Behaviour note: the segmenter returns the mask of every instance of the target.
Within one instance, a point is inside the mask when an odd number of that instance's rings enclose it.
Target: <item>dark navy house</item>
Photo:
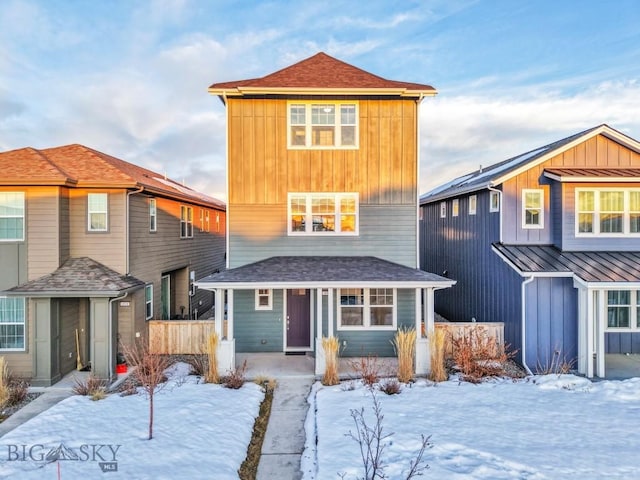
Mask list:
[[[589,377],[605,377],[607,354],[640,353],[640,143],[606,125],[601,125],[456,179],[423,195],[420,200],[420,269],[446,275],[458,282],[454,287],[436,292],[435,311],[453,321],[504,322],[506,342],[518,351],[518,359],[531,371],[539,370],[558,358],[575,362],[579,372]]]

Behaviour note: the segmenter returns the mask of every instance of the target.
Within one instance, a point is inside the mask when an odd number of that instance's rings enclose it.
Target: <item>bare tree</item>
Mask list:
[[[140,338],[131,346],[123,346],[123,351],[128,364],[134,368],[131,374],[144,391],[149,400],[149,422],[148,439],[153,439],[154,405],[154,394],[165,386],[167,379],[164,372],[170,365],[169,357],[162,355],[149,352],[148,342],[144,338]]]

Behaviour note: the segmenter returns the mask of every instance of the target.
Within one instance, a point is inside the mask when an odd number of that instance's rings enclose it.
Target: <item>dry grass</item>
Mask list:
[[[9,371],[4,357],[0,357],[0,407],[3,407],[7,404],[10,397],[9,378]]]
[[[414,370],[413,365],[415,352],[416,340],[417,337],[415,329],[411,328],[399,328],[392,342],[396,351],[398,359],[398,368],[397,375],[399,382],[406,383],[413,379]]]
[[[538,375],[557,374],[557,375],[570,373],[575,368],[575,359],[569,357],[565,354],[563,356],[561,349],[555,349],[551,359],[545,364],[538,363],[535,373]]]
[[[219,339],[217,332],[213,332],[208,338],[205,350],[208,358],[208,367],[204,376],[205,382],[210,383],[219,383],[220,379],[217,366],[217,350]]]
[[[445,364],[445,352],[447,331],[439,328],[431,331],[429,336],[430,354],[430,371],[428,377],[431,380],[435,382],[442,382],[448,380],[448,373]]]
[[[378,360],[377,356],[369,354],[369,355],[360,357],[350,362],[350,366],[354,371],[357,377],[360,377],[365,385],[372,386],[379,382],[381,366]]]
[[[338,366],[339,338],[332,336],[330,337],[322,337],[322,345],[325,356],[325,371],[322,380],[322,384],[326,386],[335,385],[339,384]]]
[[[98,378],[92,373],[83,379],[74,376],[74,384],[72,391],[75,395],[90,396],[94,399],[103,399],[106,395],[107,381]]]
[[[238,471],[239,480],[252,480],[256,479],[258,466],[261,456],[262,447],[267,428],[270,415],[273,398],[273,390],[266,387],[265,397],[261,404],[258,417],[255,420],[253,432],[247,451],[247,456]],[[276,380],[270,379],[265,379],[263,383],[266,385],[272,384]]]
[[[380,390],[388,395],[392,395],[401,393],[402,389],[402,385],[398,379],[394,378],[389,378],[382,382],[379,387]]]
[[[498,344],[495,339],[489,336],[484,328],[479,327],[471,330],[466,334],[451,339],[454,352],[454,360],[463,380],[475,383],[481,382],[482,378],[507,375],[506,363],[515,356],[516,351],[510,351],[508,344],[502,345]]]

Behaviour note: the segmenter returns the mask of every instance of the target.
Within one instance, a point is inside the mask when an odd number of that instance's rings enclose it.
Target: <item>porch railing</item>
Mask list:
[[[208,336],[215,331],[215,324],[214,320],[151,320],[149,323],[149,349],[151,353],[166,354],[192,354],[203,353]],[[226,320],[223,325],[223,337],[226,330]]]
[[[434,324],[436,329],[443,329],[447,331],[445,349],[445,357],[449,358],[453,357],[454,351],[454,347],[452,339],[467,338],[479,338],[476,336],[484,337],[492,339],[496,346],[496,355],[498,352],[498,348],[504,346],[504,323],[500,322],[437,322]]]

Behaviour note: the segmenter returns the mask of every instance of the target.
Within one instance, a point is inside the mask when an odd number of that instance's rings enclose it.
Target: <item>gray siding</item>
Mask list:
[[[268,311],[262,310],[255,310],[255,290],[235,290],[234,295],[234,335],[237,352],[283,352],[283,290],[273,290],[273,309]]]
[[[27,281],[27,248],[25,242],[4,242],[0,244],[0,270],[2,273],[0,276],[0,290],[11,288]]]
[[[360,205],[359,236],[287,236],[287,205],[282,205],[235,205],[230,208],[229,213],[231,222],[229,243],[230,267],[232,268],[274,256],[295,254],[300,255],[371,255],[411,267],[416,267],[416,205]]]
[[[533,171],[528,171],[504,183],[502,187],[503,241],[506,244],[551,244],[554,232],[553,214],[550,193],[550,181]],[[523,228],[523,202],[522,193],[524,189],[542,189],[544,193],[544,201],[543,228]]]
[[[25,223],[27,232],[28,246],[28,279],[33,280],[53,272],[60,266],[59,241],[59,187],[40,187],[27,191],[26,200],[27,218]]]
[[[578,324],[577,303],[577,291],[573,286],[573,280],[569,278],[538,278],[526,286],[526,359],[528,367],[533,371],[543,370],[559,358],[568,362],[575,361],[578,353],[577,328]]]
[[[606,342],[605,347],[607,354],[640,354],[640,332],[605,332],[605,339]]]
[[[556,182],[551,183],[551,216],[550,220],[552,223],[552,244],[561,249],[562,241],[562,237],[563,229],[562,225],[565,205],[564,198],[564,187],[562,183]]]
[[[76,329],[79,329],[80,300],[75,298],[69,299],[58,299],[60,315],[60,374],[64,375],[76,369],[77,363],[77,351],[75,337]]]
[[[459,214],[456,218],[451,215],[451,199],[447,200],[447,218],[440,218],[440,202],[423,205],[420,226],[420,268],[441,275],[445,273],[447,277],[457,281],[453,287],[435,292],[435,311],[451,321],[471,321],[473,317],[479,322],[504,322],[505,339],[513,348],[521,350],[521,278],[492,251],[491,244],[499,241],[499,212],[489,212],[489,191],[477,191],[477,215],[468,215],[468,196],[459,197]]]

